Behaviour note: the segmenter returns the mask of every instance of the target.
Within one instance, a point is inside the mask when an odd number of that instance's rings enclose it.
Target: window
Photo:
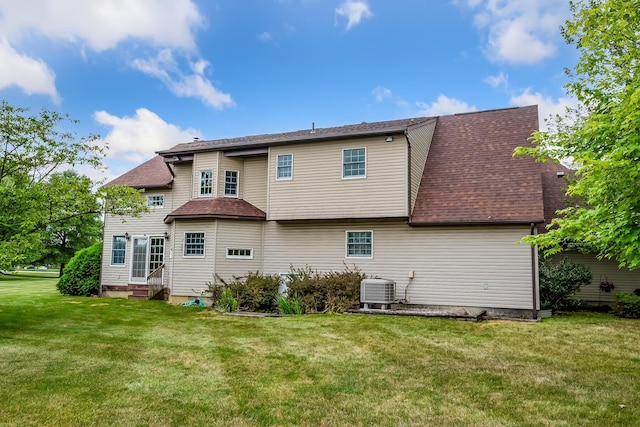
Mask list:
[[[227,253],[225,258],[244,259],[253,259],[253,250],[252,248],[246,249],[226,248]]]
[[[197,232],[195,233],[185,233],[184,248],[184,257],[204,257],[205,241],[204,243],[205,232]]]
[[[225,197],[238,197],[238,171],[225,171],[225,184],[224,193]]]
[[[125,265],[126,240],[125,236],[113,236],[113,240],[111,256],[111,265]]]
[[[211,170],[200,171],[199,196],[211,196],[213,192],[213,171]]]
[[[366,176],[366,148],[359,148],[357,149],[347,149],[343,150],[343,178],[360,178]]]
[[[346,231],[346,258],[373,258],[373,231]]]
[[[147,197],[147,204],[149,207],[162,208],[164,205],[164,195],[150,195],[148,196]]]
[[[283,155],[277,155],[277,167],[276,180],[287,180],[292,179],[292,162],[293,154],[285,154]]]

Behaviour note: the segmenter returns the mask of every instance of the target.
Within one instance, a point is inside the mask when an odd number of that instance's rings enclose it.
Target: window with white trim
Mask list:
[[[183,251],[185,257],[204,257],[205,249],[205,232],[186,232],[184,240],[184,253]]]
[[[359,148],[355,149],[343,149],[343,178],[362,178],[366,177],[366,148]]]
[[[126,245],[126,236],[113,236],[112,244],[111,259],[111,265],[125,265]]]
[[[200,172],[199,189],[199,196],[212,196],[213,192],[213,170],[204,170]]]
[[[239,172],[235,171],[227,170],[225,173],[225,182],[224,193],[225,197],[238,197],[238,176]]]
[[[373,231],[346,231],[346,258],[373,258]]]
[[[235,259],[253,259],[253,248],[226,248],[226,258]]]
[[[157,208],[162,208],[164,205],[164,195],[148,195],[147,198],[147,205],[148,207]]]
[[[293,163],[293,156],[294,155],[290,154],[277,155],[277,161],[276,180],[288,180],[292,179]]]

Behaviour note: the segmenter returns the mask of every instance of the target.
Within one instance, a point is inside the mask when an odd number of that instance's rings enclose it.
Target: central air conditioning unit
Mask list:
[[[373,278],[371,279],[364,279],[361,281],[360,294],[360,302],[365,304],[365,309],[367,304],[382,304],[384,305],[389,304],[395,301],[395,282],[391,280],[379,278]]]

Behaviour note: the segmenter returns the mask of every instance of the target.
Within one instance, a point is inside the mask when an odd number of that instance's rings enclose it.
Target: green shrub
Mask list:
[[[359,302],[360,283],[366,276],[356,268],[351,269],[346,266],[344,271],[320,273],[307,267],[300,269],[291,268],[288,291],[298,297],[306,312],[311,313],[341,313],[351,309],[359,308]]]
[[[280,283],[280,277],[276,275],[272,276],[268,275],[264,275],[258,272],[250,272],[246,276],[240,277],[234,276],[232,281],[228,282],[216,275],[214,283],[208,283],[208,290],[211,294],[214,301],[218,301],[226,289],[229,289],[232,295],[237,301],[238,309],[242,311],[259,312],[276,312],[278,308],[277,306],[276,297]]]
[[[64,295],[79,296],[84,296],[97,295],[99,291],[100,271],[101,263],[102,243],[96,243],[88,248],[78,251],[65,267],[63,273],[56,286],[60,293]]]
[[[217,305],[223,310],[227,312],[233,312],[237,310],[238,302],[233,296],[230,288],[225,288],[221,293],[220,297],[217,301]]]
[[[540,262],[539,267],[540,291],[540,304],[542,309],[551,309],[555,312],[558,310],[573,310],[577,308],[581,305],[581,301],[575,298],[574,295],[581,287],[590,283],[592,279],[592,274],[588,267],[564,259],[560,263]]]
[[[615,303],[613,307],[613,311],[616,316],[626,318],[640,318],[640,296],[633,294],[629,294],[625,293],[617,292],[614,297],[615,297]]]

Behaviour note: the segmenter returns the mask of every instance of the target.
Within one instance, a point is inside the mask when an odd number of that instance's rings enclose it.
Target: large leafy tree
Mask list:
[[[539,132],[534,135],[534,147],[520,148],[515,153],[532,155],[540,160],[553,159],[557,161],[571,159],[577,172],[567,188],[568,200],[575,200],[554,220],[549,232],[529,239],[548,254],[557,253],[569,244],[575,244],[602,257],[617,260],[619,264],[633,269],[640,267],[640,0],[581,0],[570,2],[572,16],[561,29],[567,43],[575,45],[581,55],[574,70],[566,70],[571,82],[566,85],[567,92],[578,99],[580,107],[568,110],[564,117],[555,117],[548,132]]]
[[[64,262],[71,251],[90,243],[95,239],[97,222],[100,214],[106,210],[112,213],[136,215],[146,209],[143,199],[137,191],[127,187],[99,187],[88,178],[67,170],[79,165],[86,165],[97,168],[101,166],[106,147],[100,145],[95,136],[77,139],[74,133],[64,128],[77,122],[64,115],[44,109],[39,114],[30,114],[28,109],[12,106],[3,100],[0,104],[0,268],[9,268],[15,265],[31,263],[39,260],[56,258],[60,262]]]

